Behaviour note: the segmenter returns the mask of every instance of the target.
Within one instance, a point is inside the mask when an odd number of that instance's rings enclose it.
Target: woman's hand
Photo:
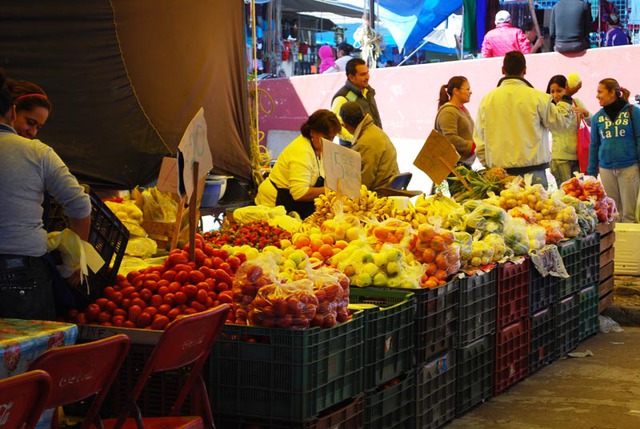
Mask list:
[[[574,106],[572,109],[573,112],[582,116],[583,117],[588,117],[589,115],[589,111],[586,109],[579,106]]]
[[[574,87],[569,87],[568,84],[565,90],[565,95],[572,96],[578,92],[581,88],[582,87],[582,83],[581,81]]]

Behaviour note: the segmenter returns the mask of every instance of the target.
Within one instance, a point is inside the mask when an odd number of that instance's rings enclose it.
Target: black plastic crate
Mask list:
[[[455,418],[456,392],[455,349],[435,357],[422,367],[418,367],[416,374],[416,388],[415,392],[416,412],[416,420],[415,429],[440,428]]]
[[[461,416],[479,404],[492,397],[493,387],[494,363],[494,334],[483,337],[469,344],[458,349],[456,356],[456,416]]]
[[[416,306],[415,294],[404,290],[395,290],[368,288],[352,288],[350,292],[350,308],[362,309],[364,313],[364,390],[370,390],[386,381],[402,374],[413,368],[414,338],[414,321]]]
[[[363,419],[364,405],[364,395],[361,395],[354,399],[348,400],[322,412],[318,417],[300,421],[266,420],[264,419],[247,417],[243,415],[237,416],[224,415],[214,416],[214,422],[219,429],[253,429],[257,428],[266,429],[324,429],[347,428],[360,429],[364,427]]]
[[[101,296],[103,288],[115,284],[118,271],[124,256],[129,237],[129,232],[125,226],[98,196],[85,185],[85,190],[89,195],[92,207],[91,214],[91,224],[88,241],[106,263],[96,274],[89,270],[88,279],[90,295],[86,302],[77,303],[78,308],[82,308],[89,302],[93,301]],[[68,227],[68,220],[64,215],[62,207],[52,198],[45,225],[47,231],[61,230]]]
[[[428,288],[418,289],[402,289],[403,291],[415,293],[416,307],[414,331],[414,351],[416,364],[426,363],[431,357],[444,351],[452,349],[456,345],[458,312],[458,295],[459,281],[455,279],[444,285],[432,289]],[[390,288],[386,290],[399,290],[396,288]]]
[[[556,307],[556,337],[557,341],[556,346],[560,357],[565,355],[576,347],[579,341],[580,325],[580,303],[578,294],[573,294],[559,301]]]
[[[580,237],[581,257],[581,263],[583,268],[582,277],[583,278],[582,287],[585,287],[592,284],[596,284],[599,282],[600,272],[600,235],[597,231],[581,238]]]
[[[554,316],[555,306],[550,306],[541,310],[530,316],[531,339],[528,363],[529,373],[533,373],[539,369],[557,359],[557,355],[555,329],[555,320]]]
[[[526,377],[528,373],[528,361],[530,337],[529,324],[529,317],[526,318],[499,329],[496,331],[495,354],[494,391],[494,395],[498,395],[507,389]]]
[[[457,345],[462,346],[466,345],[480,338],[494,333],[496,325],[496,270],[492,270],[484,274],[465,277],[459,280],[458,332],[457,339],[458,337]]]
[[[364,427],[368,429],[415,429],[414,425],[415,421],[415,403],[414,399],[415,389],[415,370],[411,370],[400,377],[395,378],[376,388],[365,392],[364,421]]]
[[[555,294],[557,289],[560,278],[550,275],[543,277],[531,262],[530,267],[529,294],[529,314],[532,315],[550,306],[555,304],[556,300]]]
[[[314,328],[302,330],[256,327],[226,324],[220,336],[214,345],[210,360],[210,393],[212,408],[215,413],[264,418],[270,420],[301,421],[317,416],[320,412],[345,400],[360,395],[363,391],[363,368],[364,316],[362,312],[355,312],[352,320],[327,329]]]
[[[558,243],[557,247],[564,264],[566,270],[569,275],[569,278],[560,278],[557,284],[556,297],[556,301],[563,299],[567,296],[578,292],[583,284],[583,275],[580,242],[581,241],[573,239]]]
[[[510,262],[499,264],[497,268],[496,305],[496,331],[510,324],[529,316],[529,279],[530,281],[529,258],[518,264]]]
[[[579,295],[580,308],[579,327],[579,342],[595,334],[599,331],[599,314],[598,307],[599,303],[598,288],[597,283],[580,290]]]
[[[126,404],[126,399],[137,381],[144,366],[147,362],[155,346],[147,344],[138,344],[132,342],[128,354],[125,359],[102,407],[100,415],[104,417],[117,417],[121,410]],[[152,374],[137,402],[143,416],[153,417],[169,415],[180,389],[183,385],[188,375],[188,369],[169,371],[161,373]],[[193,415],[191,408],[192,401],[189,395],[178,415]]]

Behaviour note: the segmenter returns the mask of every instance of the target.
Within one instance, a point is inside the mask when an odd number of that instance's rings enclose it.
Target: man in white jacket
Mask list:
[[[526,71],[526,58],[520,51],[511,51],[504,56],[502,71],[505,76],[498,82],[498,87],[486,95],[481,101],[475,124],[474,138],[477,156],[486,168],[499,167],[506,169],[509,174],[522,176],[529,173],[533,175],[533,183],[540,183],[546,188],[548,184],[545,171],[549,166],[551,156],[548,138],[548,131],[566,129],[576,120],[572,110],[572,98],[567,94],[555,105],[550,95],[536,89],[524,78]],[[572,89],[571,94],[575,93],[576,89]]]

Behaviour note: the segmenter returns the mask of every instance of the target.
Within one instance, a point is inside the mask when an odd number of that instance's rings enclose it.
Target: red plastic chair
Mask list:
[[[99,410],[128,352],[130,341],[126,335],[121,334],[84,344],[61,347],[48,350],[35,360],[30,366],[30,370],[40,369],[45,371],[50,375],[52,382],[52,389],[44,408],[55,408],[52,424],[52,429],[58,429],[58,407],[77,402],[95,395],[91,406],[84,419],[81,429],[86,429],[94,422],[98,427],[102,427],[100,421]]]
[[[51,388],[51,378],[45,371],[30,371],[25,373],[0,380],[0,427],[3,429],[34,429],[45,408],[47,399]]]
[[[215,428],[205,383],[202,377],[203,368],[214,344],[224,325],[230,308],[227,303],[203,312],[179,317],[167,326],[148,359],[127,399],[127,403],[117,419],[103,420],[106,429],[169,429],[190,429]],[[143,417],[137,402],[150,376],[155,373],[180,369],[190,366],[189,374],[180,390],[168,416],[158,417]],[[192,393],[191,400],[196,404],[201,415],[195,416],[178,416],[188,394]]]

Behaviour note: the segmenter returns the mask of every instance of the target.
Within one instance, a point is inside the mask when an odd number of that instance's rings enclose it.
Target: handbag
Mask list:
[[[589,127],[586,121],[582,115],[579,115],[578,119],[577,136],[577,153],[580,172],[586,173],[589,161],[590,134],[591,134]]]

